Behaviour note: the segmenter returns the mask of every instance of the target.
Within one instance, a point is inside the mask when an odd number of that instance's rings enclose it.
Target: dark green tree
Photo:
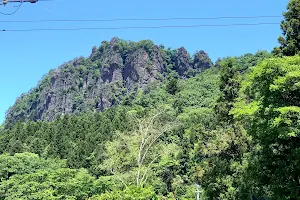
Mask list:
[[[169,93],[173,95],[175,95],[179,90],[178,83],[178,79],[174,78],[173,78],[168,82],[167,87],[168,94]]]
[[[275,55],[284,56],[292,56],[300,53],[300,1],[298,0],[290,0],[287,6],[287,11],[283,13],[284,18],[285,18],[281,23],[281,28],[283,36],[278,37],[278,42],[281,43],[279,47],[274,48],[273,52]]]
[[[221,74],[219,86],[221,94],[220,95],[217,101],[215,108],[214,108],[220,120],[220,121],[225,122],[232,123],[233,118],[234,117],[228,113],[232,109],[234,101],[238,96],[239,88],[240,88],[239,83],[238,74],[234,66],[234,65],[236,61],[234,58],[229,58],[221,62],[220,67]]]

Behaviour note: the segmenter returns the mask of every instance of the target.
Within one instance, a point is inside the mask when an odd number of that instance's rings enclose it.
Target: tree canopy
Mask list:
[[[236,104],[236,108],[233,111],[236,118],[242,118],[245,122],[248,128],[248,132],[258,141],[261,148],[257,153],[255,165],[256,175],[252,177],[257,177],[261,185],[271,192],[270,199],[298,199],[300,195],[299,174],[298,172],[300,164],[299,155],[299,148],[300,128],[299,124],[300,114],[300,56],[279,58],[267,59],[254,68],[252,73],[249,75],[248,80],[243,83],[243,94],[240,99]]]
[[[287,6],[287,11],[283,13],[284,19],[281,23],[280,28],[281,26],[282,34],[283,36],[278,37],[278,42],[281,43],[279,47],[274,48],[273,53],[277,55],[284,56],[293,56],[300,53],[300,1],[298,0],[290,0]]]

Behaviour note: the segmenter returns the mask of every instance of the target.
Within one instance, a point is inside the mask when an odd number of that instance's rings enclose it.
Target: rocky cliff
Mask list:
[[[14,123],[17,121],[34,120],[43,120],[50,121],[63,114],[68,114],[89,111],[101,111],[116,104],[120,104],[125,97],[134,96],[135,90],[140,89],[145,90],[150,83],[161,83],[169,73],[177,73],[179,78],[188,78],[212,66],[212,62],[207,54],[202,50],[198,52],[191,58],[186,49],[182,47],[174,50],[166,49],[162,46],[159,46],[148,40],[144,40],[139,42],[126,41],[114,38],[109,42],[103,41],[99,48],[93,47],[91,55],[88,58],[80,57],[66,63],[44,76],[37,86],[27,93],[22,95],[17,99],[15,104],[7,111],[6,118],[6,124]]]

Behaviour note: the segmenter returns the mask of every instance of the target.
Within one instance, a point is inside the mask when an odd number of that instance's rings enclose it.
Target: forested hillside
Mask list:
[[[50,72],[40,82],[37,87],[20,97],[8,112],[4,126],[0,128],[0,199],[88,199],[92,200],[175,199],[190,200],[195,199],[195,183],[200,185],[202,199],[243,200],[300,200],[300,151],[300,58],[299,53],[300,0],[291,0],[284,15],[285,19],[282,23],[283,36],[279,38],[280,47],[275,47],[272,53],[265,51],[233,57],[220,58],[214,65],[204,51],[197,52],[194,56],[190,56],[184,48],[173,50],[155,45],[150,41],[130,42],[115,38],[108,42],[103,42],[99,48],[93,48],[90,58],[79,58],[69,62]]]
[[[197,183],[203,169],[199,165],[202,161],[199,156],[202,151],[198,148],[210,149],[220,147],[215,142],[220,139],[218,134],[221,130],[214,130],[218,123],[218,118],[214,110],[218,99],[221,93],[219,88],[223,62],[233,59],[237,70],[243,71],[271,54],[266,52],[259,52],[255,55],[247,54],[243,56],[234,58],[227,58],[217,63],[215,67],[208,69],[194,77],[182,80],[176,74],[169,79],[165,79],[161,82],[151,86],[146,90],[138,89],[134,97],[125,99],[123,103],[114,106],[101,112],[88,111],[77,115],[63,115],[50,122],[37,121],[19,122],[3,130],[0,139],[0,151],[6,156],[24,152],[31,152],[39,156],[43,159],[60,159],[65,161],[65,166],[72,169],[87,169],[90,175],[101,179],[105,177],[105,184],[111,186],[104,191],[113,191],[124,188],[122,182],[114,176],[116,175],[129,185],[136,185],[135,181],[138,164],[136,160],[138,153],[138,146],[144,131],[139,129],[143,127],[153,134],[150,138],[157,138],[154,145],[148,150],[144,165],[141,171],[146,171],[145,166],[151,164],[151,158],[157,154],[164,152],[151,166],[152,175],[147,180],[147,186],[152,186],[151,191],[170,198],[192,198],[194,194],[194,184]],[[204,137],[211,147],[199,146]],[[174,190],[174,184],[180,184],[176,187],[183,187]],[[224,145],[230,141],[220,140]],[[225,138],[230,136],[224,133]],[[111,169],[115,167],[119,169]]]

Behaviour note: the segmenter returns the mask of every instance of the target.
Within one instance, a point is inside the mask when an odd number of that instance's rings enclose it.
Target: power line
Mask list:
[[[171,18],[133,18],[105,19],[62,19],[42,20],[0,20],[0,22],[7,23],[29,23],[48,22],[103,22],[122,21],[165,21],[184,20],[209,20],[228,19],[250,19],[269,18],[282,18],[282,16],[223,16],[219,17],[191,17]],[[52,0],[43,0],[46,1],[54,1]]]
[[[8,13],[0,12],[0,14],[5,15],[13,15],[19,10],[23,3],[23,0],[20,0],[19,3],[19,4],[15,10],[16,11],[11,12],[13,13]]]
[[[153,29],[172,28],[187,28],[206,27],[222,27],[241,26],[251,26],[270,25],[279,25],[279,23],[255,23],[251,24],[249,23],[247,24],[207,24],[189,25],[185,25],[165,26],[141,26],[121,27],[101,27],[87,28],[89,27],[83,28],[44,28],[38,29],[40,28],[34,29],[2,29],[2,32],[27,32],[46,31],[71,31],[90,30],[110,30],[129,29]]]
[[[5,15],[13,15],[19,10],[23,3],[27,2],[32,3],[36,3],[38,1],[55,1],[53,0],[39,0],[35,1],[25,0],[10,0],[6,2],[6,4],[9,3],[19,3],[19,4],[15,10],[16,11],[11,12],[13,13],[8,13],[0,12],[0,14]],[[0,6],[3,5],[2,6],[4,5],[5,7],[5,4],[2,3],[2,4],[0,4]]]
[[[31,3],[36,3],[40,1],[55,1],[53,0],[8,0],[4,3],[1,3],[0,5],[4,5],[10,3],[28,3],[26,2]]]

